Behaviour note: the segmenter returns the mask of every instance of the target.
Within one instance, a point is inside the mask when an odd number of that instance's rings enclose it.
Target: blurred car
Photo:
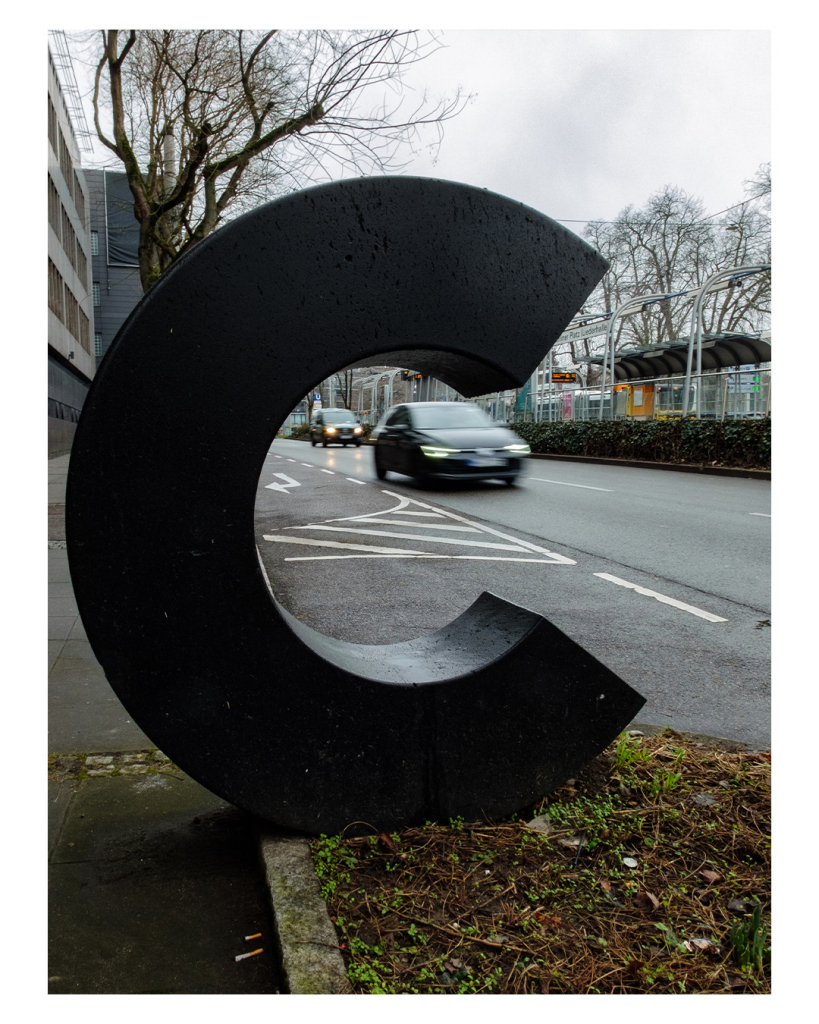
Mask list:
[[[530,454],[530,448],[519,435],[492,421],[486,413],[474,404],[462,402],[417,402],[398,405],[389,409],[372,433],[376,476],[383,480],[389,470],[419,479],[478,480],[497,479],[511,486],[519,475],[524,457]]]
[[[316,411],[313,415],[310,428],[310,439],[313,447],[319,442],[325,447],[329,444],[340,444],[344,445],[353,444],[360,446],[364,431],[357,419],[350,410],[329,408]]]

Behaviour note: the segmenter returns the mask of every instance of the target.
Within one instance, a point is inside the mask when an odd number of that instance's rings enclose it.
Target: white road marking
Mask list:
[[[423,555],[422,551],[405,551],[399,548],[395,548],[371,546],[363,544],[345,543],[334,541],[295,537],[280,535],[263,535],[263,539],[270,542],[275,542],[337,548],[356,550],[369,553],[384,554],[402,554]]]
[[[462,545],[503,550],[526,551],[526,548],[516,544],[495,544],[477,541],[437,537],[420,537],[419,535],[398,533],[390,531],[386,531],[337,527],[319,524],[288,528],[299,530],[307,529],[348,533],[353,533],[361,535],[382,536],[397,539],[407,539],[417,541],[457,545]]]
[[[362,558],[414,558],[427,559],[474,560],[525,563],[554,564],[550,559],[518,558],[499,556],[456,555],[429,553],[420,553],[416,554],[403,552],[399,554],[371,554],[307,556],[298,556],[286,557],[284,561],[327,560],[336,560]]]
[[[330,475],[335,475],[335,472],[327,469],[321,469],[321,471]]]
[[[501,556],[439,554],[426,552],[335,541],[291,537],[282,535],[263,535],[264,541],[295,544],[337,549],[352,550],[361,553],[353,555],[300,556],[286,557],[284,561],[325,560],[345,558],[398,557],[461,560],[475,560],[517,562],[530,562],[553,564],[547,560],[528,558],[513,558]]]
[[[612,492],[612,489],[591,486],[565,482],[542,478],[532,477],[526,477],[529,479],[537,481],[576,487],[587,489],[591,489],[599,491]]]
[[[366,484],[366,481],[348,477],[347,480],[351,482],[354,482],[358,484]]]
[[[705,619],[712,622],[725,622],[729,620],[690,605],[606,573],[595,573],[594,575],[602,579],[607,580],[621,586],[632,589],[638,593],[652,598]]]
[[[379,524],[397,526],[403,526],[422,529],[451,530],[461,532],[466,532],[479,533],[482,532],[473,526],[466,526],[447,523],[431,523],[425,522],[419,523],[415,522],[389,519],[381,519],[376,517],[368,518],[357,518],[356,522],[371,524]]]
[[[767,514],[761,513],[751,512],[750,515],[752,515],[764,517],[771,518],[771,514]]]
[[[544,564],[563,564],[576,565],[575,561],[456,514],[385,490],[385,494],[398,500],[397,504],[380,512],[327,520],[323,523],[285,528],[289,530],[317,530],[367,535],[462,546],[544,555],[545,558],[518,558],[506,556],[470,555],[444,555],[410,549],[390,548],[279,535],[264,535],[265,541],[307,544],[319,546],[350,549],[364,553],[355,555],[302,556],[284,559],[289,561],[355,557],[406,557],[473,560],[516,561]],[[493,543],[425,535],[421,533],[407,534],[357,528],[359,523],[383,525],[403,525],[415,529],[448,529],[452,531],[488,534],[510,543]],[[395,513],[408,516],[440,519],[443,523],[407,522],[382,518]],[[348,527],[327,525],[332,523],[350,523]],[[420,509],[408,509],[409,504],[420,506]]]
[[[555,564],[576,565],[575,561],[524,540],[507,535],[486,525],[475,522],[447,510],[437,508],[414,499],[412,504],[417,504],[423,508],[434,512],[447,518],[477,527],[480,531],[493,535],[505,540],[511,540],[531,551],[541,554],[548,555]],[[402,497],[386,490],[382,493],[395,497]],[[387,512],[399,511],[405,506],[401,504],[396,508]],[[409,499],[403,499],[403,503],[409,503]]]
[[[304,466],[308,468],[314,468],[316,467],[312,464],[304,463],[302,461],[301,465]]]
[[[416,511],[405,509],[400,513],[407,516],[442,518],[446,518],[440,513],[436,512]]]
[[[287,481],[283,484],[274,482],[264,486],[268,489],[274,489],[284,493],[289,493],[289,488],[301,486],[299,482],[282,473],[273,473],[274,476],[282,480]]]

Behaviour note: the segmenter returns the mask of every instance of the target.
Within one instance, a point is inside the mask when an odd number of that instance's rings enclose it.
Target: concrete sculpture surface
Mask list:
[[[261,466],[280,423],[312,387],[341,367],[381,361],[430,373],[468,396],[522,385],[605,271],[603,258],[570,232],[531,208],[481,189],[432,179],[385,177],[339,182],[290,195],[233,221],[196,246],[155,285],[124,324],[91,386],[73,446],[67,489],[68,555],[75,592],[88,639],[116,694],[143,731],[191,777],[239,807],[293,830],[331,834],[360,821],[382,830],[460,815],[469,818],[507,814],[562,783],[593,757],[634,717],[644,699],[541,616],[486,593],[458,618],[429,636],[385,647],[348,644],[317,633],[298,622],[277,603],[261,570],[254,542],[254,504]]]

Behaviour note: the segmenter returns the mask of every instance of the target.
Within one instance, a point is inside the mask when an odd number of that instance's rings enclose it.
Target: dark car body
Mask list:
[[[363,436],[363,429],[351,410],[330,408],[317,410],[313,415],[310,428],[310,439],[313,446],[320,442],[325,447],[330,444],[341,444],[345,446],[349,444],[360,446]]]
[[[463,402],[420,402],[399,405],[389,409],[372,433],[376,474],[382,480],[389,470],[419,479],[474,480],[498,479],[512,485],[520,473],[523,459],[529,452],[529,447],[520,436],[492,421],[478,406]]]

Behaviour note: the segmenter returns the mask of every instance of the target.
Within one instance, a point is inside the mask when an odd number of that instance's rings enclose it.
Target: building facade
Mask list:
[[[134,201],[124,172],[86,169],[85,176],[89,189],[91,254],[92,258],[92,290],[95,322],[94,349],[98,364],[109,348],[120,327],[142,296],[138,264],[139,225],[134,217]]]
[[[94,328],[90,253],[88,187],[80,167],[79,148],[50,48],[48,58],[48,398],[49,452],[69,450],[85,397],[96,367],[93,345]]]

